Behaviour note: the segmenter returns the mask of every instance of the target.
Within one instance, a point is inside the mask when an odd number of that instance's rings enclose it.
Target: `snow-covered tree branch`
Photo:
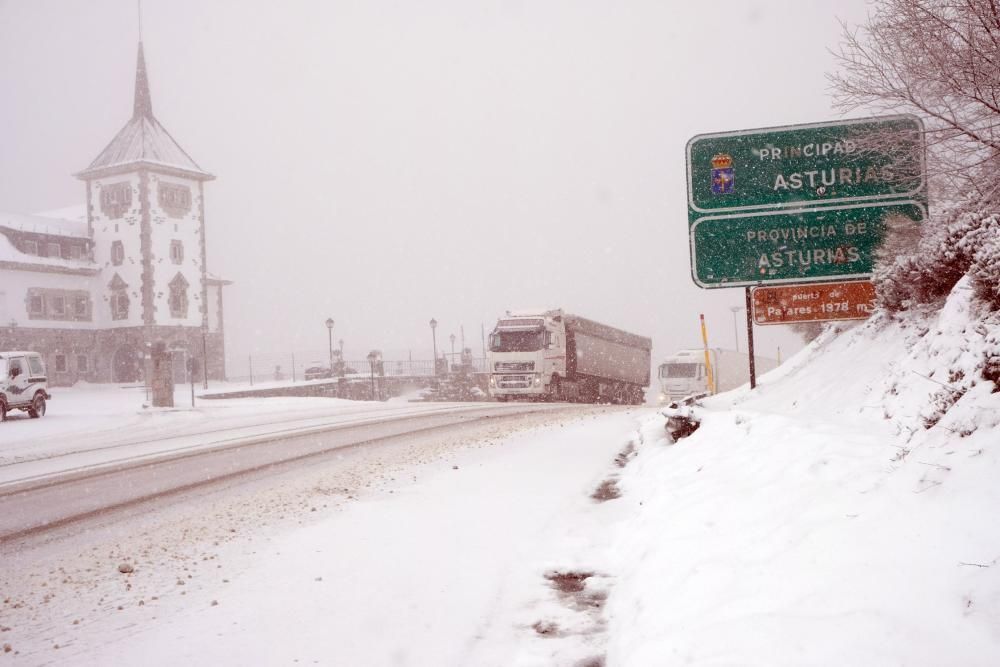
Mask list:
[[[876,277],[881,304],[893,310],[942,298],[966,272],[978,294],[991,308],[1000,308],[1000,101],[1000,2],[996,0],[881,0],[863,27],[855,29],[845,25],[843,43],[837,54],[842,69],[829,76],[838,106],[845,111],[862,110],[893,113],[912,112],[922,117],[926,125],[927,165],[934,211],[914,251],[883,253]],[[889,247],[899,249],[899,245],[889,238]]]

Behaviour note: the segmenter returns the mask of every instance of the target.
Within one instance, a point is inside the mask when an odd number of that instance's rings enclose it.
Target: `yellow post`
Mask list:
[[[701,331],[703,340],[705,365],[707,377],[707,387],[710,394],[715,394],[714,375],[711,363],[708,345],[707,332],[704,315],[700,314]]]

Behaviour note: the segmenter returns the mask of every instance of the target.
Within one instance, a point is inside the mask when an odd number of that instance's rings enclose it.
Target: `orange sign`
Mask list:
[[[759,325],[786,324],[800,322],[865,319],[870,315],[874,305],[875,289],[870,281],[823,283],[758,287],[753,290],[753,321]]]

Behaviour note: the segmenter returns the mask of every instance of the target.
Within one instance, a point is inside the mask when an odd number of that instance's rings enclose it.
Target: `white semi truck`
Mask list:
[[[660,402],[668,402],[692,395],[709,393],[707,372],[705,366],[705,349],[685,349],[678,351],[665,359],[658,369],[658,375],[661,391]],[[749,354],[718,348],[709,348],[709,354],[716,393],[729,391],[749,382]],[[755,355],[755,372],[758,376],[778,366],[777,360]]]
[[[651,353],[651,339],[558,310],[511,312],[499,320],[489,339],[490,395],[500,401],[520,398],[524,399],[631,404],[641,404],[650,381]]]

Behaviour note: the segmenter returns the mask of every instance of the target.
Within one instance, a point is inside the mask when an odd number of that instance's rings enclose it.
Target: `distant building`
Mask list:
[[[183,381],[188,358],[207,359],[208,378],[225,378],[222,287],[230,283],[207,272],[203,184],[215,177],[199,167],[154,117],[141,41],[138,50],[133,116],[91,164],[76,175],[86,185],[86,206],[34,216],[0,213],[0,349],[27,349],[43,353],[51,383],[66,385],[78,381],[131,383],[142,380],[147,350],[153,343],[163,340],[174,353],[175,379]]]

